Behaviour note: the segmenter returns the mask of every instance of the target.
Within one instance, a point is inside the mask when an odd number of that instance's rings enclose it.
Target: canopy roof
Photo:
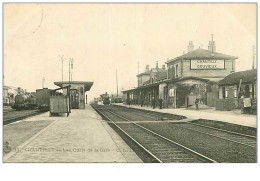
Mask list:
[[[54,82],[54,84],[60,87],[62,87],[69,84],[71,85],[74,84],[83,84],[84,86],[85,91],[89,91],[91,88],[93,84],[93,82],[81,81],[62,81],[58,82]]]

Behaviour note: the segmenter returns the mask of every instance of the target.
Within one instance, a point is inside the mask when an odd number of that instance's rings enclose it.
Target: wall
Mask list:
[[[150,79],[150,75],[142,75],[137,78],[138,80],[138,87],[144,85],[142,84]]]
[[[168,69],[167,67],[168,75],[169,79],[172,79],[177,78],[182,76],[181,73],[182,75],[181,60],[177,60],[177,61],[172,62],[167,65]],[[176,65],[178,65],[177,73],[178,77],[176,77]]]

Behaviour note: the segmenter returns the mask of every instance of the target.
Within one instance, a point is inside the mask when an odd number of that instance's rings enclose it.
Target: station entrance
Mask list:
[[[74,109],[79,109],[79,94],[77,89],[72,89],[70,90],[71,102],[71,108]]]

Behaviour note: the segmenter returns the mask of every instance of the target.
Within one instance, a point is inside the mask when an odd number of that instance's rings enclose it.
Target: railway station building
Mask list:
[[[138,88],[123,91],[126,104],[126,100],[131,104],[139,104],[150,107],[154,99],[156,106],[159,106],[159,101],[161,101],[164,107],[170,108],[189,107],[194,105],[197,98],[200,103],[211,107],[215,107],[219,94],[218,82],[230,74],[235,73],[235,61],[238,57],[217,52],[216,49],[215,41],[211,40],[209,43],[208,49],[199,48],[194,50],[194,46],[191,40],[188,45],[188,52],[169,60],[166,62],[167,70],[162,67],[162,71],[154,71],[150,70],[150,74],[149,78],[146,82],[142,82],[143,78],[147,79],[147,70],[143,73],[137,75],[138,79]]]
[[[90,90],[93,84],[93,82],[79,81],[62,81],[60,82],[54,82],[54,84],[60,87],[63,87],[71,85],[70,93],[71,103],[71,108],[74,109],[85,109],[85,103],[87,103],[87,96],[86,92]],[[63,93],[66,94],[67,94],[66,89],[63,89]]]

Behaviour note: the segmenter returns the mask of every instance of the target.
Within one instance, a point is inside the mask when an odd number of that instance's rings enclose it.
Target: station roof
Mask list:
[[[62,81],[58,82],[54,82],[54,84],[60,87],[62,87],[65,83],[65,85],[70,84],[83,84],[84,86],[85,91],[89,91],[91,88],[93,84],[93,82],[81,81]]]
[[[242,79],[242,83],[252,83],[256,81],[257,79],[257,70],[255,69],[251,70],[249,70],[237,72],[231,74],[226,77],[222,80],[218,81],[219,85],[230,85],[239,84],[240,80],[241,79]]]
[[[138,88],[134,88],[122,91],[123,93],[126,92],[137,90],[144,89],[145,88],[149,88],[159,86],[160,83],[162,83],[162,82],[158,82],[156,83],[150,84],[137,87]]]
[[[190,76],[188,77],[180,78],[167,80],[163,80],[155,83],[145,85],[137,87],[138,88],[134,88],[122,91],[123,93],[127,92],[131,92],[131,91],[143,89],[148,88],[159,86],[160,84],[167,83],[174,83],[186,80],[199,80],[201,81],[208,82],[211,80],[202,78]]]
[[[157,73],[157,80],[163,80],[167,78],[167,71],[165,70],[163,71],[161,71]]]
[[[174,61],[179,60],[195,60],[208,59],[229,60],[234,60],[238,58],[239,57],[224,54],[216,52],[213,52],[213,55],[212,52],[212,51],[199,48],[199,49],[194,50],[182,55],[175,58],[167,61],[166,64],[167,64]]]

